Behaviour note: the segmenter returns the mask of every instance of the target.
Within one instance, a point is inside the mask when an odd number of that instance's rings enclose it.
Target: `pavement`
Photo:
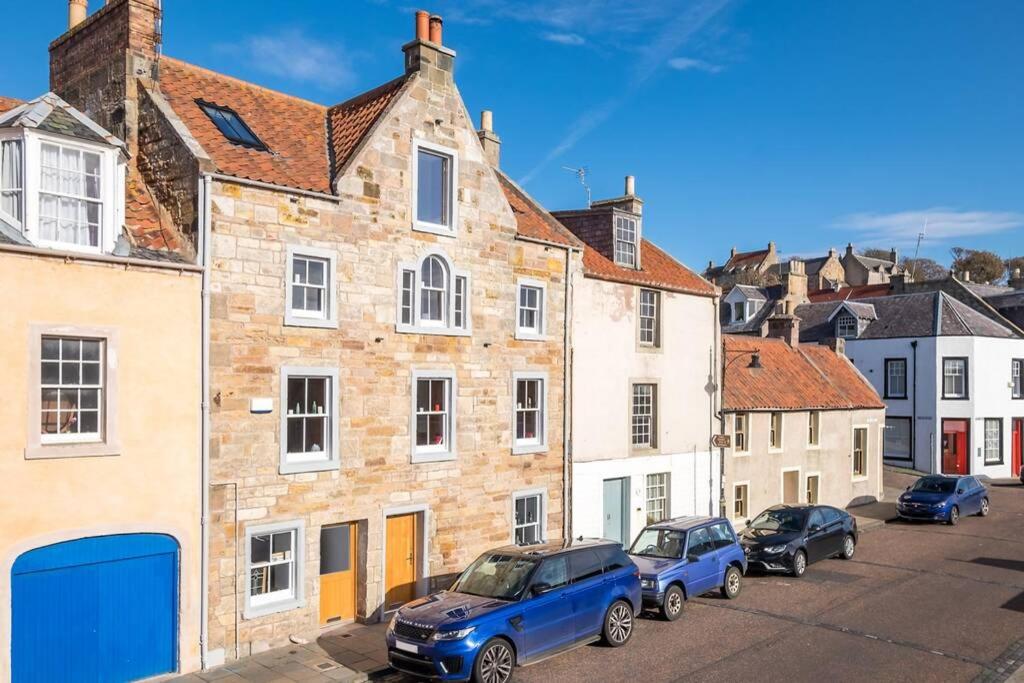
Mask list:
[[[828,560],[810,566],[804,578],[752,575],[745,577],[742,594],[732,602],[711,594],[688,601],[682,619],[669,624],[647,614],[639,620],[631,642],[619,650],[593,644],[516,671],[516,682],[620,681],[641,677],[645,682],[738,680],[751,677],[768,681],[819,681],[829,678],[845,681],[959,681],[1024,683],[1024,487],[1018,482],[990,482],[991,515],[987,518],[964,518],[957,527],[895,521],[894,499],[916,476],[889,470],[885,473],[886,501],[852,509],[863,533],[852,561]],[[387,669],[383,640],[384,624],[368,626],[354,625],[323,633],[316,643],[279,648],[212,671],[192,675],[178,680],[266,683],[375,680],[402,683],[414,680]],[[337,666],[328,670],[320,669],[326,662]]]

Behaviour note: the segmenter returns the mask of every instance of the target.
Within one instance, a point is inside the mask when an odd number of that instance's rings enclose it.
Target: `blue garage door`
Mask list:
[[[15,683],[67,681],[128,681],[177,670],[178,544],[169,535],[135,534],[85,538],[35,549],[19,556],[12,569],[12,673]]]

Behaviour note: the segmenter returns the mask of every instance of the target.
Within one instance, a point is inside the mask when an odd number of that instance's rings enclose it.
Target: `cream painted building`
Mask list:
[[[642,201],[635,195],[633,179],[628,177],[623,197],[594,202],[588,210],[554,212],[555,216],[585,243],[583,276],[573,286],[572,415],[572,534],[616,539],[627,545],[646,524],[675,516],[718,512],[719,456],[710,447],[718,396],[711,380],[718,374],[718,290],[643,237]]]

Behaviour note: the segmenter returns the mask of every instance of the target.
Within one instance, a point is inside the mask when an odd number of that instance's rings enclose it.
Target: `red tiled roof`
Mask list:
[[[642,285],[691,294],[706,296],[714,296],[717,290],[712,284],[689,269],[647,240],[641,240],[640,259],[642,268],[638,270],[617,265],[614,261],[593,248],[585,248],[583,256],[584,271],[587,276],[610,281]]]
[[[744,265],[753,265],[761,262],[768,253],[768,249],[749,252],[738,252],[727,261],[724,267],[726,270],[740,267]]]
[[[781,339],[752,337],[744,335],[723,335],[724,359],[723,409],[728,411],[789,410],[841,410],[885,408],[876,391],[845,356],[839,355],[826,346],[803,344],[793,348]],[[759,352],[762,369],[758,372],[748,367],[751,354]]]
[[[515,216],[517,224],[517,233],[522,236],[551,243],[582,248],[583,243],[552,216],[531,197],[501,171],[496,169],[496,174],[509,204]]]
[[[808,297],[811,302],[843,301],[847,300],[883,296],[890,294],[890,283],[882,283],[878,284],[844,287],[837,291],[828,289],[809,293]]]
[[[165,224],[156,203],[150,195],[146,185],[137,171],[132,171],[127,179],[125,225],[135,246],[156,250],[181,251],[185,244],[185,240],[176,227],[169,221]]]
[[[0,96],[0,113],[8,111],[24,103],[23,101],[13,98],[8,97]]]
[[[378,119],[400,92],[408,79],[406,75],[393,80],[348,101],[330,108],[328,112],[331,150],[333,157],[334,174],[343,169],[360,142]]]

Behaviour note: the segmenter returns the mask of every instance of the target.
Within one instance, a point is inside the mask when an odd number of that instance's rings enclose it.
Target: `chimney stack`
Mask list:
[[[1022,277],[1022,273],[1020,268],[1014,268],[1014,269],[1008,281],[1008,286],[1012,287],[1015,290],[1020,290],[1024,289],[1024,277]]]
[[[784,295],[788,304],[800,304],[808,302],[808,279],[806,274],[805,265],[803,261],[796,259],[791,259],[788,264],[788,272],[786,272],[783,279],[784,291]]]
[[[88,9],[87,0],[69,0],[68,7],[68,30],[73,29],[87,19]]]
[[[829,348],[833,350],[837,354],[841,356],[845,356],[845,347],[846,339],[837,337],[835,338],[830,338],[825,342]]]
[[[404,46],[406,73],[419,72],[428,78],[435,78],[434,82],[451,81],[454,68],[455,52],[443,46],[442,30],[444,20],[438,15],[432,15],[420,9],[415,15],[415,38]],[[441,71],[440,78],[431,75]]]
[[[792,301],[785,301],[784,313],[774,315],[768,319],[766,336],[769,338],[775,338],[784,340],[791,348],[797,348],[799,343],[800,319],[793,314],[794,306]]]
[[[735,257],[737,252],[737,247],[733,246],[730,251],[730,258],[731,258]]]
[[[493,168],[499,168],[500,164],[500,153],[501,139],[493,132],[493,113],[489,110],[484,110],[481,112],[480,129],[477,134],[483,149],[485,159]]]
[[[625,178],[625,196],[635,196],[635,177],[631,175],[627,175]]]
[[[899,254],[897,249],[893,248],[890,251],[890,260],[895,264],[899,264]]]
[[[970,270],[966,270],[962,272],[962,280],[965,282],[970,282]]]

